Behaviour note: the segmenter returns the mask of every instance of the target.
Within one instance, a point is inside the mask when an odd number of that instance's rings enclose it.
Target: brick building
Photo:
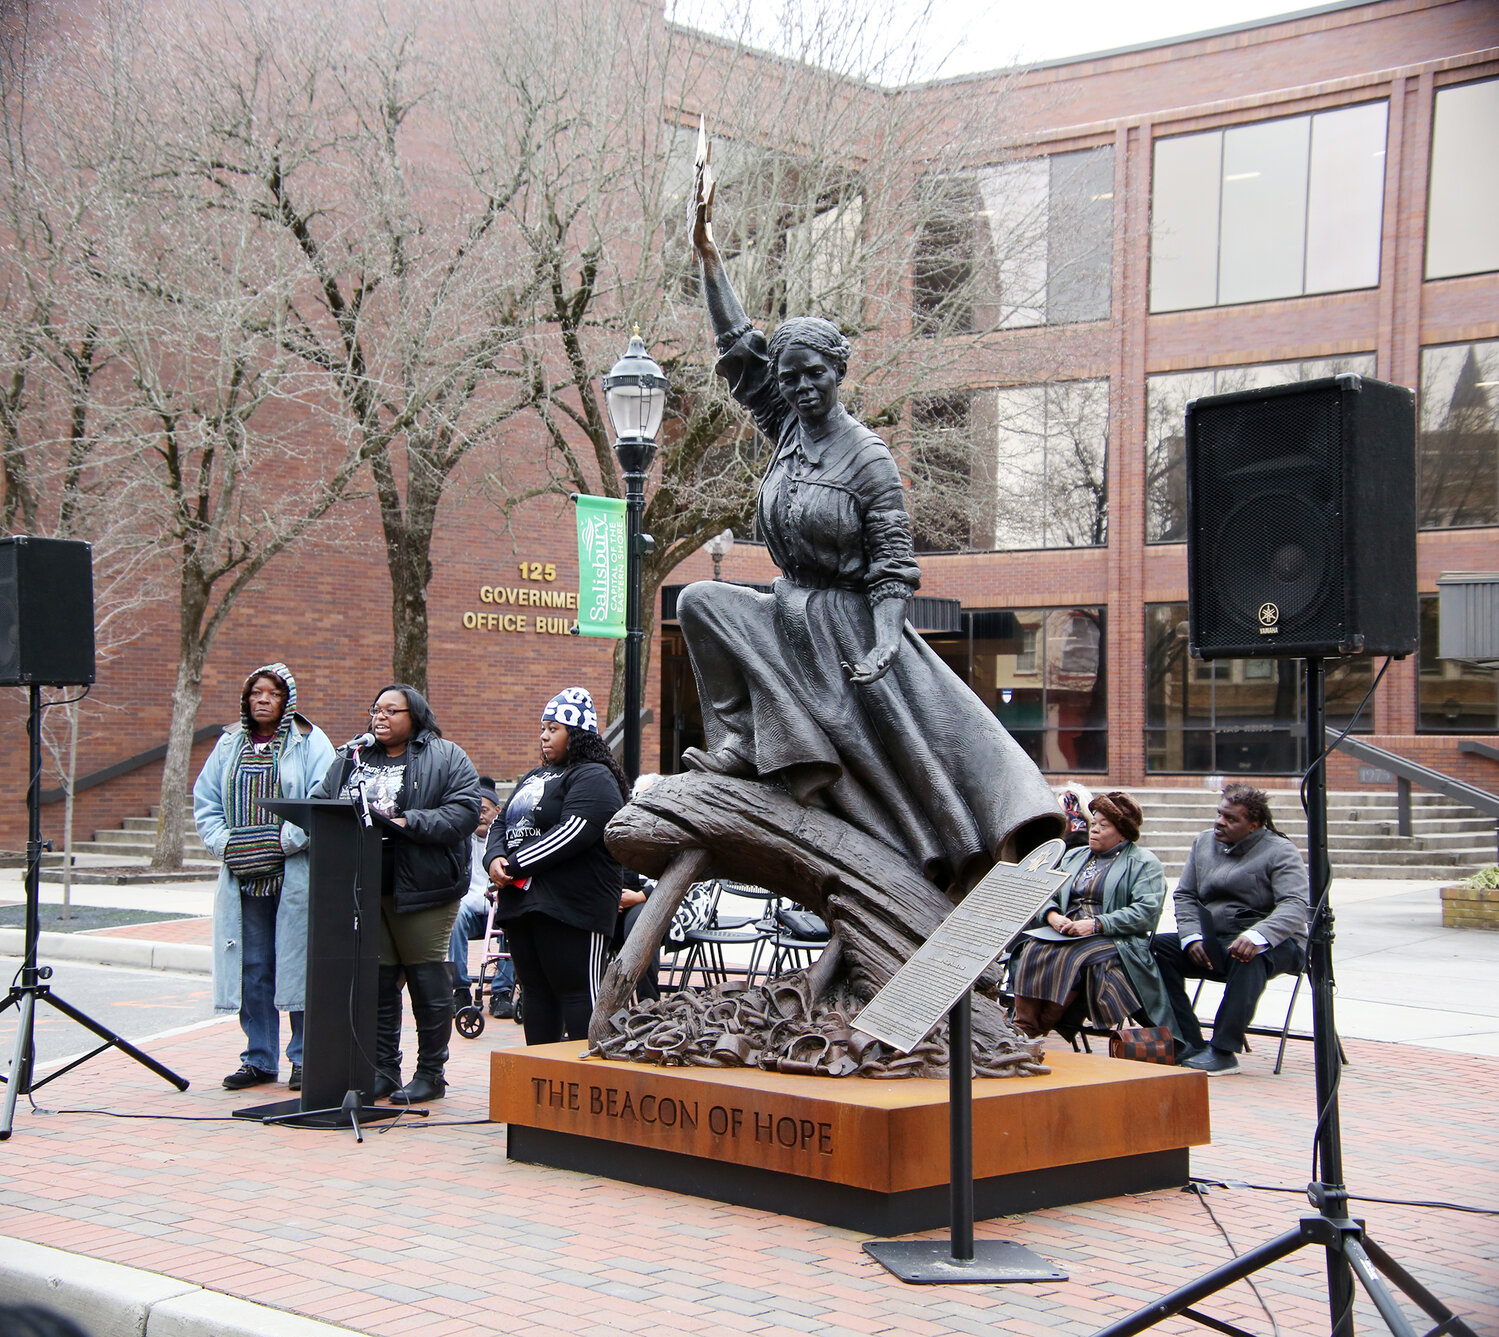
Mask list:
[[[1286,18],[1047,65],[1020,79],[1022,157],[942,181],[947,207],[913,276],[914,318],[950,328],[993,329],[949,389],[927,401],[927,416],[976,446],[975,486],[994,489],[960,536],[940,535],[923,557],[923,593],[958,602],[962,616],[929,638],[1051,774],[1095,774],[1129,786],[1206,774],[1290,776],[1307,763],[1296,661],[1191,661],[1186,652],[1184,406],[1197,396],[1352,372],[1417,388],[1420,654],[1391,666],[1357,728],[1388,749],[1492,787],[1494,765],[1457,747],[1499,727],[1499,680],[1494,671],[1437,660],[1437,576],[1445,571],[1499,570],[1499,11],[1479,3],[1395,3],[1328,5]],[[1373,681],[1370,658],[1329,663],[1329,720],[1347,719]],[[951,99],[982,99],[1000,76],[971,76],[926,88],[935,127]],[[1023,340],[1031,359],[1060,369],[1048,386],[1012,385],[996,375]],[[1055,224],[1047,243],[1005,253],[1006,226],[1049,209]],[[1336,756],[1331,782],[1358,788],[1357,767]],[[686,675],[668,640],[665,674]],[[976,299],[971,269],[989,267]]]
[[[1199,395],[1352,371],[1416,388],[1421,654],[1391,666],[1360,725],[1380,745],[1493,789],[1496,765],[1457,747],[1499,731],[1499,676],[1436,659],[1437,577],[1447,571],[1499,570],[1499,9],[1485,0],[1375,0],[1037,67],[1006,92],[1021,122],[1018,156],[925,183],[943,203],[911,280],[912,319],[933,329],[995,328],[913,415],[972,448],[966,520],[924,529],[922,630],[1050,773],[1133,786],[1199,775],[1291,776],[1306,761],[1294,662],[1270,660],[1195,662],[1187,658],[1182,409]],[[535,514],[513,547],[453,505],[443,516],[431,590],[431,694],[446,731],[496,775],[516,774],[532,756],[535,710],[556,688],[576,681],[607,697],[609,646],[558,634],[535,591],[576,588],[571,513]],[[338,741],[360,728],[359,710],[389,668],[388,592],[378,555],[311,549],[276,567],[254,614],[238,614],[215,649],[200,724],[231,718],[242,669],[269,657],[292,661],[310,710]],[[79,771],[97,774],[164,741],[171,672],[162,631],[103,672],[97,692],[131,722],[91,741]],[[696,702],[665,589],[646,688],[645,765],[673,771],[680,748],[694,741]],[[101,826],[153,801],[160,768],[147,763],[80,794],[80,823]],[[906,93],[927,102],[933,135],[942,135],[946,108],[997,94],[1007,75],[943,80]],[[1368,659],[1331,668],[1329,717],[1345,719],[1372,681]],[[774,575],[762,547],[742,539],[723,561],[723,578],[761,583]],[[1046,240],[1012,253],[1001,242],[1018,209],[1053,218]],[[1057,371],[1045,385],[1016,384],[1001,373],[1019,346]],[[1333,786],[1358,788],[1357,767],[1335,757]],[[701,552],[674,577],[684,582],[713,574]],[[978,268],[989,282],[976,289],[952,281]]]

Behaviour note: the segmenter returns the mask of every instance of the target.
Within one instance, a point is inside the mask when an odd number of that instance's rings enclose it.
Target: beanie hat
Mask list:
[[[591,694],[583,687],[571,687],[560,692],[547,703],[542,712],[541,721],[555,720],[570,730],[579,729],[593,734],[598,734],[598,720]]]

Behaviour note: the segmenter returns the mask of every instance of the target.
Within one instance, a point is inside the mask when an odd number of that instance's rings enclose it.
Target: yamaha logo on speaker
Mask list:
[[[1259,635],[1265,635],[1278,634],[1280,612],[1278,607],[1274,602],[1266,601],[1259,606],[1258,613],[1258,619],[1260,624]]]

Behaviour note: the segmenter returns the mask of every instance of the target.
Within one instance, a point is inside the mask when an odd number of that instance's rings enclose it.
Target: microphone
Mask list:
[[[351,751],[374,745],[377,739],[371,732],[364,732],[345,744],[342,750]]]

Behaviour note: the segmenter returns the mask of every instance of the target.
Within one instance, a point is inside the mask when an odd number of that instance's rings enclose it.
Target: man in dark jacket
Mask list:
[[[1157,934],[1152,946],[1181,1035],[1191,1047],[1182,1065],[1219,1076],[1239,1072],[1237,1055],[1268,978],[1304,969],[1309,909],[1308,875],[1304,861],[1290,841],[1272,828],[1267,794],[1242,783],[1224,787],[1214,827],[1196,837],[1175,891],[1176,934]],[[1184,985],[1184,978],[1209,978],[1226,984],[1208,1047]]]

